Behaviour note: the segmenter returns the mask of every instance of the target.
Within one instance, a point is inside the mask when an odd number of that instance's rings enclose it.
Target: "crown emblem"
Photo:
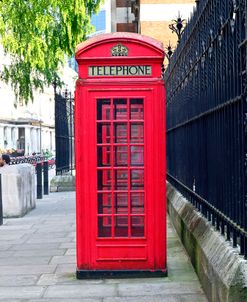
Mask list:
[[[112,47],[111,50],[112,57],[113,56],[128,56],[128,48],[120,43],[118,44],[117,45]]]

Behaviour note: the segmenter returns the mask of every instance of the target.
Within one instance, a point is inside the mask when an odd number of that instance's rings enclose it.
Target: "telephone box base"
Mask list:
[[[77,269],[76,274],[77,279],[93,279],[110,278],[108,279],[117,278],[138,278],[167,277],[167,270],[147,271],[149,270],[78,270]]]

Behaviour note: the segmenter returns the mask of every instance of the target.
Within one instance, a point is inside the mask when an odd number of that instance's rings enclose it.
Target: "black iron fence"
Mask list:
[[[74,100],[70,92],[65,91],[64,93],[60,94],[55,93],[55,129],[56,151],[56,174],[59,175],[66,173],[72,173],[74,169]]]
[[[181,41],[171,59],[165,74],[165,80],[167,91],[167,168],[168,180],[198,208],[227,239],[232,241],[234,248],[239,244],[241,253],[247,257],[247,65],[246,61],[247,53],[247,0],[200,0],[196,10],[184,31]]]

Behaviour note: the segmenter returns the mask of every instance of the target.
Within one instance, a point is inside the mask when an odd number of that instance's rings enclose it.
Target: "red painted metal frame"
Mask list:
[[[166,274],[166,233],[165,190],[165,104],[164,85],[161,76],[161,66],[164,55],[161,45],[152,39],[135,34],[118,33],[94,38],[79,46],[76,56],[79,66],[79,77],[76,88],[75,117],[76,169],[77,233],[77,273],[79,277],[94,275],[98,272],[105,276],[107,272],[112,276],[112,272],[148,272],[160,274]],[[103,65],[152,65],[152,76],[134,77],[90,77],[87,73],[88,66]],[[136,213],[131,213],[130,202],[130,195],[132,193],[144,193],[144,212]],[[131,191],[131,171],[144,169],[144,189]],[[143,119],[130,119],[130,104],[133,99],[138,99],[143,101],[144,114]],[[144,142],[131,142],[130,131],[130,124],[140,125],[144,124]],[[126,142],[115,142],[113,125],[118,123],[122,125],[127,124],[127,133]],[[114,110],[114,100],[125,99],[128,116],[124,119],[118,114],[118,119],[113,116]],[[127,171],[126,189],[120,191],[115,185],[113,171]],[[119,43],[124,44],[129,50],[129,57],[111,57],[110,48]],[[127,209],[123,207],[116,212],[114,198],[117,193],[128,194]],[[133,166],[130,156],[134,154],[133,148],[144,147],[144,165],[140,159],[139,165]],[[97,173],[104,170],[112,173],[108,190],[103,190],[99,185],[100,181],[105,182],[106,178]],[[98,204],[102,193],[109,194],[110,206],[105,208],[105,214]],[[131,232],[131,217],[136,217],[136,226],[139,218],[139,234],[134,236]],[[104,100],[110,100],[109,107],[102,111],[99,119],[100,105],[98,105],[98,117],[97,113],[97,105]],[[114,160],[119,160],[126,151],[127,165],[116,166]],[[110,133],[106,133],[99,124],[110,124]],[[126,147],[124,152],[119,154],[114,153],[115,148],[120,146]],[[116,230],[115,221],[116,217],[121,217],[118,234]],[[103,228],[107,229],[108,224],[111,228],[106,237]],[[144,233],[142,233],[140,216],[144,221]],[[123,104],[119,104],[120,112],[124,113]],[[101,229],[97,221],[102,217]],[[120,232],[127,226],[125,233]],[[124,202],[120,195],[119,202]],[[102,167],[102,162],[108,164]],[[107,116],[110,109],[110,117]],[[105,199],[106,204],[109,199]]]

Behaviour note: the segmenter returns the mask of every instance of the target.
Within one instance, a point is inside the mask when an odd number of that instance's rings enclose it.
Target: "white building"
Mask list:
[[[34,153],[38,153],[47,150],[54,152],[55,148],[55,127],[54,123],[55,119],[54,107],[54,92],[53,87],[46,87],[44,93],[34,92],[34,101],[29,101],[27,105],[24,103],[18,103],[15,98],[15,96],[10,84],[6,84],[0,81],[0,148],[2,153],[12,149],[22,149],[26,155]],[[62,78],[69,90],[73,92],[74,90],[75,77],[76,73],[67,66],[63,71],[64,76]],[[6,62],[7,58],[4,55],[2,47],[0,47],[0,62]]]
[[[24,103],[18,103],[15,98],[15,96],[10,84],[6,84],[0,81],[0,153],[6,152],[8,150],[12,150],[22,149],[26,155],[34,153],[39,153],[46,150],[53,152],[55,151],[55,116],[54,91],[53,87],[49,87],[45,88],[44,93],[34,92],[34,102],[29,101],[27,105]],[[111,0],[106,0],[101,6],[101,8],[98,14],[92,17],[92,23],[95,27],[95,31],[92,35],[104,33],[111,31]],[[61,75],[62,80],[65,84],[65,88],[73,95],[77,76],[76,69],[76,64],[74,58],[69,60],[68,65],[61,71],[62,77]],[[8,65],[8,58],[4,54],[3,49],[0,44],[0,61]],[[1,63],[0,64],[0,71],[2,68]]]

